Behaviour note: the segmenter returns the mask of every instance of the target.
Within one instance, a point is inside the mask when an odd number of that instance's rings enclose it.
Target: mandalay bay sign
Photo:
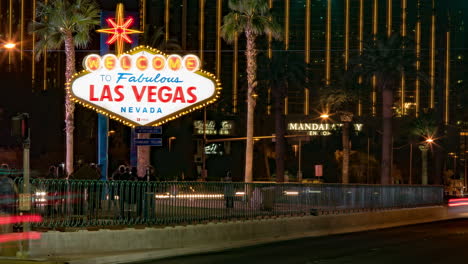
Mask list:
[[[153,125],[157,126],[212,103],[219,97],[221,85],[214,75],[200,69],[201,62],[197,56],[190,54],[183,57],[175,54],[166,55],[158,50],[140,46],[118,57],[112,54],[107,54],[103,56],[92,54],[84,58],[83,63],[85,70],[73,76],[67,90],[72,100],[130,126],[146,126]]]
[[[290,132],[305,133],[310,136],[327,136],[331,135],[333,130],[342,129],[340,128],[344,125],[340,123],[310,123],[292,122],[287,124],[287,128]],[[355,132],[359,132],[362,131],[363,124],[355,123],[351,125]]]

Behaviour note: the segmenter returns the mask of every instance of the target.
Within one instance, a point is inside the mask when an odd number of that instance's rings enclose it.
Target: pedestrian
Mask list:
[[[233,208],[234,206],[234,200],[235,194],[234,187],[232,181],[231,172],[232,171],[228,170],[224,179],[224,196],[226,204],[226,208]]]
[[[1,166],[0,174],[5,175],[13,180],[16,176],[12,174],[8,164],[4,163]]]
[[[132,181],[138,181],[139,179],[137,168],[138,167],[132,167],[130,171],[130,177]]]
[[[57,179],[57,168],[53,165],[52,164],[49,168],[48,173],[46,176],[46,179]]]
[[[111,179],[112,180],[117,181],[122,180],[122,176],[125,172],[125,165],[120,165],[116,171],[112,174]]]
[[[131,172],[129,167],[127,166],[126,165],[124,172],[121,176],[121,180],[128,181],[132,180],[131,176]]]

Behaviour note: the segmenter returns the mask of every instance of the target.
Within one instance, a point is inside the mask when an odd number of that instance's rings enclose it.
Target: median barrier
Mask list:
[[[55,257],[67,255],[119,253],[124,251],[161,250],[173,249],[179,252],[181,248],[190,253],[191,248],[197,253],[220,250],[232,247],[238,247],[283,240],[314,236],[321,236],[371,230],[445,220],[456,217],[448,214],[446,206],[432,206],[428,207],[356,213],[343,215],[330,215],[291,217],[281,217],[266,219],[222,222],[194,225],[158,228],[148,227],[141,229],[129,228],[121,230],[113,230],[103,229],[96,231],[81,230],[76,232],[60,232],[56,231],[44,232],[40,243],[34,243],[30,248],[30,254],[34,257]]]

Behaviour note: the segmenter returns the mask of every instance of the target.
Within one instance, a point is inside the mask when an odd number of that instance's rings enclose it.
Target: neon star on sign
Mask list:
[[[106,43],[109,45],[119,41],[124,41],[128,43],[132,43],[132,41],[129,37],[128,34],[133,34],[142,33],[141,31],[130,29],[134,21],[133,18],[128,18],[124,21],[118,21],[118,23],[117,23],[111,18],[106,19],[106,20],[108,24],[111,28],[109,28],[97,30],[97,32],[103,33],[112,34],[109,38]]]
[[[130,126],[140,126],[159,125],[189,113],[216,101],[221,91],[220,83],[214,75],[200,69],[201,63],[197,55],[189,54],[182,56],[175,54],[166,55],[157,50],[140,46],[122,55],[107,54],[103,56],[95,54],[88,55],[83,61],[83,65],[86,70],[74,75],[68,87],[68,92],[72,100]]]

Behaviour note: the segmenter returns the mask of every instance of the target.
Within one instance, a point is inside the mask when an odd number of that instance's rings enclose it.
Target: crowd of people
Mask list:
[[[81,164],[76,168],[74,172],[67,177],[64,164],[62,163],[55,165],[50,165],[46,174],[30,176],[33,178],[58,179],[90,180],[98,180],[102,179],[101,166],[95,163]],[[107,180],[112,181],[158,181],[154,167],[150,165],[146,168],[144,175],[138,175],[138,171],[136,167],[131,167],[123,164],[118,166],[116,170],[107,176]],[[11,169],[8,164],[4,163],[0,165],[0,175],[6,176],[13,180],[18,177],[22,177],[22,171]]]

